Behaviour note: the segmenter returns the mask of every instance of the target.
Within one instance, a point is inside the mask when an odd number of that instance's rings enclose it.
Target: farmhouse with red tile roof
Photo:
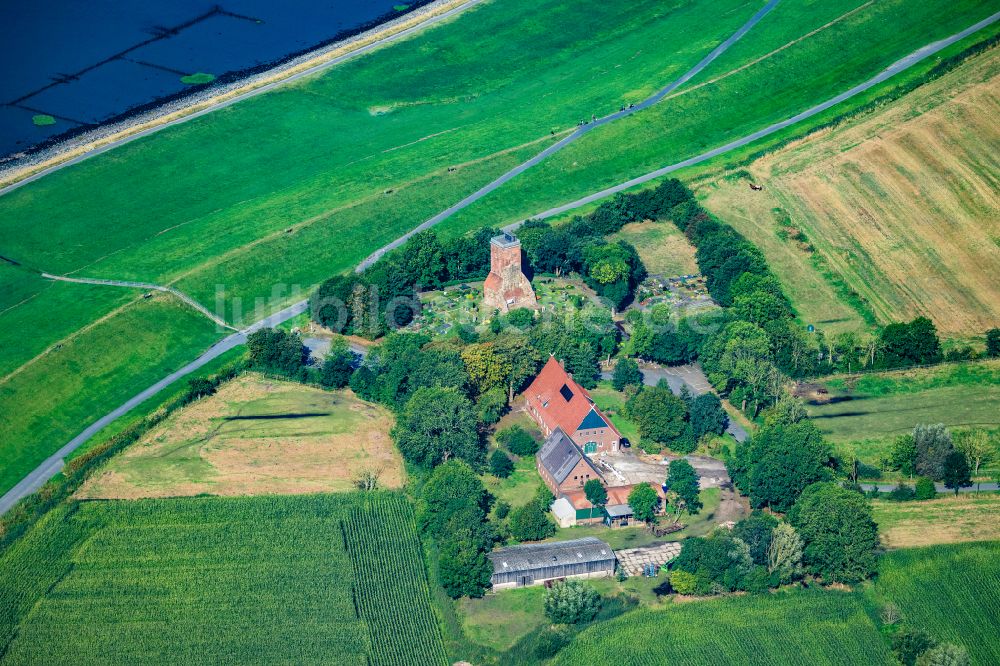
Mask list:
[[[528,413],[539,424],[547,438],[558,428],[564,432],[588,455],[599,453],[618,453],[622,435],[597,407],[587,391],[573,380],[571,376],[553,356],[548,361],[524,393]]]

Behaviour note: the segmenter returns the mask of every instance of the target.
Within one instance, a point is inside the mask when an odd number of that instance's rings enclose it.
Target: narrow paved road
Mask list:
[[[845,92],[785,120],[701,154],[651,172],[561,206],[534,215],[529,219],[545,219],[560,215],[568,211],[669,174],[675,171],[704,162],[746,145],[819,114],[838,104],[862,93],[932,56],[955,43],[1000,20],[1000,11],[949,37],[927,45],[894,63],[877,75]],[[521,225],[523,221],[507,226],[511,230]]]
[[[657,386],[661,380],[666,381],[674,395],[680,395],[683,386],[687,387],[692,396],[697,396],[712,390],[711,386],[700,366],[695,364],[672,367],[662,367],[655,365],[644,365],[640,367],[643,377],[643,383],[648,386]],[[730,418],[725,432],[732,436],[738,442],[745,442],[749,435],[745,429],[738,423]],[[612,372],[605,371],[600,374],[602,379],[611,381],[612,377]]]
[[[507,172],[467,197],[421,224],[406,234],[378,250],[364,260],[357,268],[357,273],[365,270],[386,253],[399,247],[415,234],[433,227],[511,180],[521,173],[551,156],[598,127],[608,124],[654,105],[702,71],[741,38],[772,10],[781,0],[771,0],[757,12],[731,36],[714,49],[698,63],[680,77],[650,97],[631,107],[587,123],[556,143],[546,148],[538,154]]]
[[[246,92],[171,121],[165,122],[85,152],[77,156],[49,167],[15,182],[0,189],[0,196],[8,193],[53,172],[167,128],[186,122],[301,79],[355,58],[391,43],[408,37],[485,1],[486,0],[468,0],[461,5],[423,20],[415,25],[377,40],[346,53],[275,81],[265,84]]]
[[[999,12],[946,39],[931,43],[899,61],[871,79],[836,97],[788,119],[706,153],[658,170],[559,207],[531,216],[540,219],[554,216],[634,186],[660,177],[678,169],[702,162],[766,136],[815,115],[872,87],[937,53],[958,41],[1000,20]],[[102,428],[166,387],[208,363],[226,351],[244,343],[246,334],[260,327],[277,325],[306,310],[308,301],[301,301],[219,342],[190,364],[150,387],[107,415],[101,418],[51,456],[0,499],[0,516],[22,497],[36,490],[61,469],[63,458],[81,445]],[[387,246],[377,256],[403,243],[412,233]],[[448,215],[436,220],[435,224],[461,208],[452,207]],[[516,223],[507,227],[512,229],[522,223]],[[425,223],[415,231],[427,228]]]
[[[200,303],[184,293],[172,287],[158,285],[151,283],[115,280],[59,276],[42,272],[42,277],[52,280],[76,283],[134,288],[159,291],[172,294],[188,305],[195,309],[221,327],[232,330],[238,330],[213,313]]]
[[[98,419],[47,459],[36,469],[0,498],[0,515],[6,512],[21,498],[35,491],[62,469],[63,459],[87,441],[102,429],[145,401],[184,377],[196,371],[228,351],[244,344],[248,334],[260,328],[277,325],[305,311],[307,307],[307,301],[302,301],[280,311],[244,329],[225,338],[214,345],[194,361],[177,370],[130,399],[114,410]]]

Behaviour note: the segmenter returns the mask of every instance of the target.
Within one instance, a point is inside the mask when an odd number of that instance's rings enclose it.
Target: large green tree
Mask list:
[[[657,510],[659,506],[660,499],[655,489],[649,483],[642,483],[635,486],[631,491],[628,497],[628,503],[632,510],[635,519],[643,522],[650,523],[655,521]]]
[[[669,446],[677,441],[685,434],[687,427],[686,419],[687,408],[684,402],[672,393],[668,386],[644,387],[628,404],[628,414],[637,425],[640,435],[640,445],[648,452],[656,452],[665,446]]]
[[[695,438],[699,438],[708,433],[719,435],[726,431],[729,420],[720,400],[716,394],[708,392],[697,397],[691,402],[690,411],[690,421],[692,432]]]
[[[425,467],[432,467],[452,457],[457,457],[476,467],[481,467],[485,453],[482,444],[472,403],[454,388],[421,388],[414,393],[399,416],[397,424],[392,430],[392,435],[405,459],[410,462]]]
[[[832,482],[820,482],[807,487],[788,514],[789,520],[803,539],[805,546],[803,553],[805,567],[810,572],[829,582],[855,583],[868,578],[876,572],[879,547],[878,531],[867,499],[859,493]]]
[[[946,487],[953,490],[957,497],[960,488],[971,485],[971,470],[965,454],[959,451],[952,451],[945,459],[943,466],[943,480]]]
[[[511,512],[510,521],[511,534],[517,541],[539,541],[552,535],[555,531],[555,526],[547,516],[546,509],[540,501],[535,499]]]
[[[678,522],[682,513],[692,515],[704,508],[700,496],[699,477],[695,469],[687,460],[679,459],[670,462],[668,468],[668,474],[665,481],[668,503],[674,508],[674,524]]]
[[[816,426],[808,420],[789,425],[779,425],[761,430],[748,442],[738,447],[736,454],[729,462],[730,472],[734,481],[749,497],[752,505],[756,508],[768,507],[781,512],[787,511],[806,487],[813,483],[831,478],[832,452]]]
[[[626,357],[621,359],[616,363],[612,378],[612,384],[614,389],[618,391],[623,391],[625,387],[630,385],[641,386],[643,382],[643,375],[639,368],[637,363],[632,359]]]

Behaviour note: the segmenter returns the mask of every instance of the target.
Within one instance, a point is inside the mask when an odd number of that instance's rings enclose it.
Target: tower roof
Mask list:
[[[520,243],[519,239],[511,233],[505,232],[492,238],[491,243],[500,247],[507,248],[519,247]]]

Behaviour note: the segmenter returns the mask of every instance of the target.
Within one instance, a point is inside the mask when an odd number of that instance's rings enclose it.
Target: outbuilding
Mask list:
[[[611,546],[593,536],[568,541],[519,545],[501,548],[489,554],[494,570],[491,580],[493,590],[532,585],[565,578],[590,578],[611,576],[615,572],[616,558]]]

